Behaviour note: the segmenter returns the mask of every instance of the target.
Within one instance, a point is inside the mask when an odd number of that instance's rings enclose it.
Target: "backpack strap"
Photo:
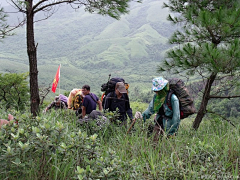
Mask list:
[[[86,94],[91,96],[91,97],[95,102],[96,104],[97,102],[94,98],[90,92],[89,94]]]
[[[129,101],[128,95],[124,93],[122,95],[124,99],[119,99],[115,97],[114,96],[114,91],[113,91],[109,93],[110,95],[110,96],[105,98],[110,99],[116,99],[122,101]]]
[[[171,101],[171,97],[174,93],[175,92],[171,89],[170,89],[167,96],[167,102],[166,102],[169,109],[172,110]],[[184,118],[184,114],[182,110],[181,109],[180,100],[179,103],[180,115],[180,119],[183,119]]]
[[[172,89],[170,89],[167,95],[167,98],[166,102],[169,108],[172,109],[171,106],[171,97],[174,92]]]
[[[105,110],[106,104],[107,99],[111,100],[108,102],[110,102],[109,106],[109,110],[111,108],[112,100],[113,99],[115,99],[114,94],[114,92],[110,92],[106,95],[105,95],[104,99],[104,103],[103,107]],[[108,96],[108,97],[107,98],[107,96]]]

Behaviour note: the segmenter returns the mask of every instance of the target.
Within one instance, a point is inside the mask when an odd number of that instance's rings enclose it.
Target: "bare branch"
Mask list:
[[[40,101],[40,105],[42,105],[44,100],[49,92],[50,92],[51,88],[51,82],[48,87],[41,89],[40,90],[40,94],[41,100]]]
[[[26,13],[25,9],[24,11],[20,6],[17,5],[19,4],[17,4],[12,0],[11,1],[20,12]],[[13,5],[13,7],[14,7],[14,6]]]
[[[65,1],[60,1],[53,3],[48,4],[39,8],[40,9],[36,9],[37,7],[33,6],[35,7],[33,8],[37,10],[33,11],[34,14],[49,7],[60,4],[67,3],[72,3],[77,0],[63,0]],[[84,3],[78,3],[81,4],[86,4]]]
[[[209,98],[213,98],[224,99],[239,98],[240,96],[240,95],[236,96],[216,96],[210,95]]]
[[[19,27],[23,26],[25,24],[26,20],[26,18],[24,19],[20,22],[19,23],[19,24],[5,32],[7,33],[13,31],[13,30],[18,28]]]
[[[34,21],[34,23],[42,21],[47,19],[51,17],[56,11],[54,10],[48,10],[46,15],[45,16],[47,17]],[[51,6],[51,8],[52,8],[52,7]],[[43,11],[44,11],[44,10],[43,9]]]
[[[49,0],[43,0],[41,1],[40,1],[36,4],[33,6],[32,10],[34,11],[38,6],[47,1]]]

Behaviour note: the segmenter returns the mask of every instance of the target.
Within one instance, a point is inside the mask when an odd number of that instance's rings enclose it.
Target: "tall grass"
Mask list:
[[[77,119],[73,111],[68,110],[64,111],[53,111],[46,114],[40,114],[38,118],[34,120],[27,114],[15,114],[19,121],[19,126],[14,129],[10,126],[1,129],[0,148],[1,168],[0,175],[0,179],[89,179],[174,179],[239,179],[240,175],[239,171],[240,165],[240,125],[235,128],[226,122],[216,118],[204,119],[199,129],[196,131],[191,128],[192,119],[186,119],[182,121],[177,136],[169,138],[163,136],[157,143],[153,141],[153,137],[147,133],[148,126],[152,123],[152,119],[144,123],[141,121],[137,121],[133,129],[127,134],[128,127],[111,124],[100,127],[96,126],[95,122],[82,125],[77,125]],[[27,136],[20,134],[19,137],[23,143],[27,143],[28,139],[23,139],[28,137],[30,142],[37,147],[32,147],[25,153],[19,148],[19,142],[13,138],[21,128],[25,132],[29,132]],[[61,135],[58,138],[56,129],[62,124],[64,128]],[[40,136],[33,132],[32,125],[41,129]],[[39,137],[48,137],[44,144],[37,144]],[[13,155],[11,156],[6,156],[7,151],[7,146],[11,146]],[[97,134],[96,143],[93,139],[93,134]],[[11,133],[7,136],[3,135],[6,131]],[[2,116],[7,116],[7,112],[2,112]],[[145,107],[138,106],[141,110]]]
[[[177,136],[171,138],[163,137],[156,145],[153,141],[153,138],[147,136],[147,123],[138,122],[135,126],[135,131],[128,135],[127,136],[126,131],[116,131],[117,133],[109,135],[109,136],[101,140],[102,148],[106,149],[110,147],[115,150],[121,159],[124,160],[135,159],[135,165],[140,167],[140,173],[143,179],[239,179],[239,171],[240,165],[239,161],[240,155],[240,142],[239,125],[236,129],[228,123],[216,118],[217,119],[205,119],[197,132],[191,128],[191,119],[185,120],[182,121]]]

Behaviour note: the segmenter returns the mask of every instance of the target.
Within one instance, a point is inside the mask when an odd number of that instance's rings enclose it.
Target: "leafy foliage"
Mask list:
[[[1,161],[0,168],[3,170],[0,175],[0,178],[35,179],[65,179],[71,177],[78,179],[129,179],[137,177],[137,169],[131,166],[134,161],[124,161],[119,158],[114,150],[110,147],[106,152],[101,150],[97,134],[89,135],[85,132],[80,130],[77,126],[72,124],[68,119],[63,117],[73,118],[74,114],[69,113],[66,111],[57,111],[45,117],[36,117],[36,119],[32,119],[28,114],[24,114],[17,116],[19,122],[19,126],[15,124],[11,121],[10,125],[4,125],[0,131],[0,140]]]
[[[181,13],[181,16],[173,17],[169,15],[169,20],[176,24],[184,22],[183,31],[176,31],[170,39],[170,44],[182,44],[182,45],[168,52],[167,56],[168,60],[165,61],[166,69],[170,70],[170,68],[177,69],[177,72],[195,70],[196,72],[205,70],[205,72],[213,72],[217,73],[220,72],[226,74],[232,73],[239,69],[240,65],[238,60],[240,55],[239,50],[239,42],[238,38],[240,29],[239,28],[239,21],[237,20],[239,12],[239,1],[230,1],[222,0],[217,2],[213,2],[208,0],[198,1],[193,1],[189,2],[186,0],[185,1],[171,0],[169,4],[165,4],[171,11]]]
[[[147,129],[149,124],[153,123],[151,119],[145,123],[138,120],[130,134],[126,134],[126,128],[110,124],[100,129],[92,122],[89,126],[76,126],[76,118],[75,113],[71,110],[60,110],[38,116],[35,120],[28,114],[20,114],[13,112],[14,115],[19,122],[18,126],[11,122],[10,125],[4,125],[0,130],[0,166],[1,170],[0,179],[19,179],[88,179],[177,179],[238,179],[240,165],[238,157],[240,156],[238,149],[239,145],[239,125],[235,128],[215,117],[205,121],[198,131],[192,131],[190,128],[191,119],[186,119],[182,122],[177,136],[170,138],[163,137],[157,144],[153,143],[152,137],[147,135]],[[1,116],[7,116],[7,112],[0,109]],[[108,118],[114,118],[114,114],[108,114]],[[135,111],[140,108],[137,106],[133,106]],[[91,133],[87,127],[95,131]]]
[[[1,104],[6,108],[4,109],[8,109],[10,108],[18,110],[23,110],[26,108],[25,107],[29,105],[29,89],[27,80],[28,76],[28,73],[19,73],[21,74],[13,73],[7,73],[3,74],[0,74],[0,100]]]

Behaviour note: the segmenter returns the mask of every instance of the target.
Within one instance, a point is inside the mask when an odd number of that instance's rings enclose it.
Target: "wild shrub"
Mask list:
[[[5,109],[8,109],[25,110],[26,105],[27,106],[29,106],[29,89],[27,80],[28,76],[28,73],[9,73],[1,74],[0,72],[0,102],[2,105],[1,107]]]
[[[96,134],[88,135],[87,132],[80,130],[73,121],[75,117],[68,113],[68,111],[55,111],[54,113],[45,115],[41,117],[32,118],[29,114],[18,115],[19,125],[12,122],[8,125],[1,126],[0,135],[0,167],[1,171],[0,175],[0,179],[75,179],[129,179],[137,177],[137,173],[136,166],[130,166],[135,160],[127,161],[122,161],[111,148],[104,152],[101,151],[101,144],[99,144],[98,135]]]

